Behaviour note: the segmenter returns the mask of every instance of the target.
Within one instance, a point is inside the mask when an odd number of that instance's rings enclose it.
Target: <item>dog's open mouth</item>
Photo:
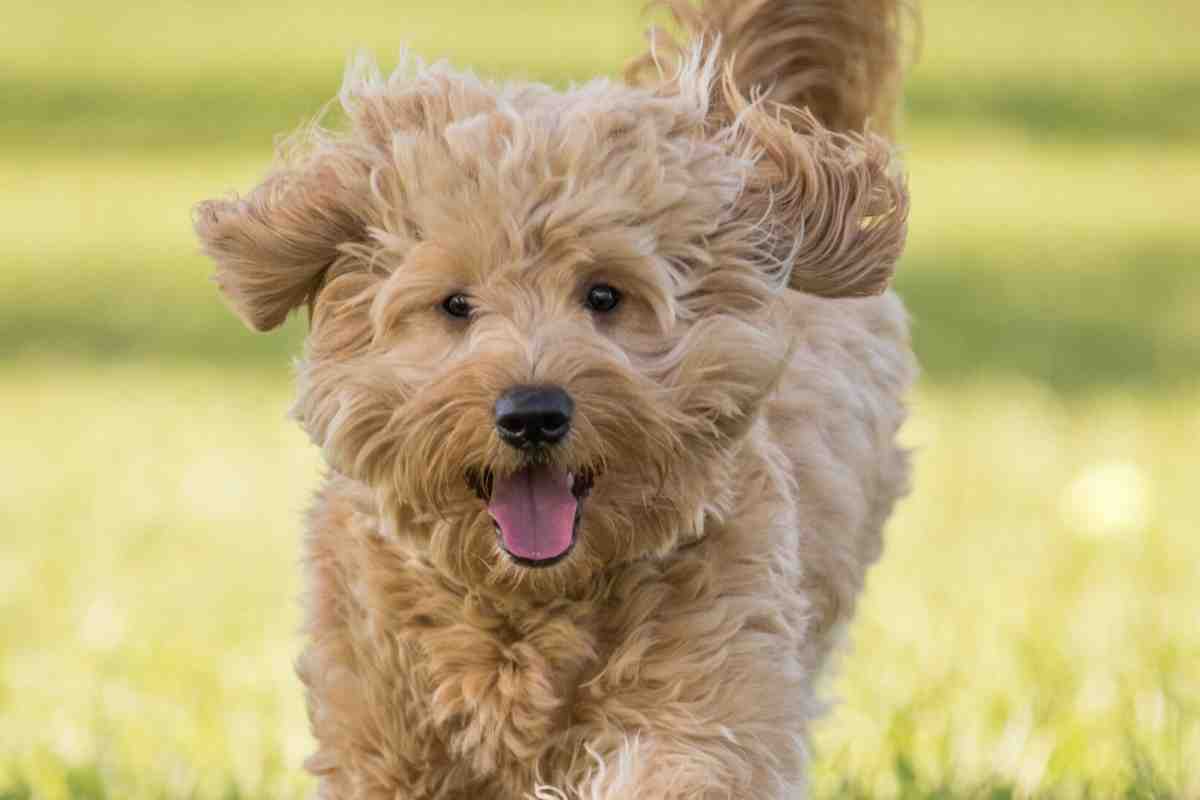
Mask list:
[[[569,554],[575,542],[583,502],[594,484],[594,472],[587,469],[573,472],[547,464],[530,464],[509,475],[499,476],[489,472],[468,474],[467,481],[485,503],[494,524],[502,547],[514,561],[525,566],[542,567],[557,563]]]

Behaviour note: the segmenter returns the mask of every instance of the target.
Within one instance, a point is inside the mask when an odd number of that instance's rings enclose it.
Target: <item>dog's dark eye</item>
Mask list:
[[[606,284],[596,284],[588,289],[586,297],[586,305],[592,310],[598,312],[609,312],[616,308],[621,299],[621,293],[615,288]]]
[[[451,316],[459,318],[466,318],[470,316],[472,310],[472,306],[467,295],[460,293],[456,293],[446,298],[442,304],[442,309]]]

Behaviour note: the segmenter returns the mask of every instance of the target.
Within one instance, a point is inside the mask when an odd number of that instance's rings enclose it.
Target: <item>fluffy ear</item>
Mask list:
[[[905,180],[892,163],[892,148],[885,139],[870,133],[834,132],[821,125],[810,111],[744,100],[727,80],[725,95],[734,119],[730,133],[755,163],[742,196],[743,213],[763,229],[777,270],[786,273],[791,288],[826,297],[868,296],[886,290],[907,237],[908,194]]]
[[[918,22],[915,9],[902,0],[655,0],[670,11],[690,42],[682,46],[664,31],[651,31],[651,50],[631,63],[626,76],[633,82],[704,99],[710,127],[728,137],[736,151],[754,163],[744,194],[741,220],[765,236],[767,270],[781,281],[788,277],[793,288],[830,297],[868,295],[884,291],[905,242],[908,202],[906,185],[891,164],[892,151],[886,140],[871,133],[869,126],[887,133],[894,113],[903,64],[904,22]],[[724,81],[711,80],[715,70],[724,71]]]
[[[299,163],[282,166],[244,197],[208,200],[195,207],[194,226],[204,252],[216,262],[216,281],[231,307],[251,327],[262,332],[279,326],[293,309],[313,300],[326,270],[338,256],[340,246],[363,239],[366,223],[356,211],[369,189],[365,168],[331,146],[315,149]]]

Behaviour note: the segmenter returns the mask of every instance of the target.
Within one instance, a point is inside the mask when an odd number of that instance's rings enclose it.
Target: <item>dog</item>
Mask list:
[[[269,330],[303,307],[310,317],[293,414],[323,453],[329,470],[307,519],[306,647],[298,662],[317,748],[306,764],[325,800],[449,798],[796,798],[805,794],[810,726],[823,709],[817,682],[881,547],[881,529],[908,482],[908,456],[895,440],[915,370],[903,305],[888,287],[905,241],[909,193],[887,137],[900,77],[902,8],[893,0],[680,0],[669,3],[677,34],[656,31],[622,82],[602,79],[561,90],[530,82],[492,83],[442,64],[405,63],[387,77],[367,60],[352,61],[340,97],[348,121],[337,131],[311,126],[296,137],[265,180],[245,196],[203,202],[194,225],[227,302],[255,330]]]

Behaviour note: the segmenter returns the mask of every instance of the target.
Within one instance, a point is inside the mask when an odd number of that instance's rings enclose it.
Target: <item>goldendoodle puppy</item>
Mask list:
[[[240,199],[209,200],[197,209],[196,228],[229,303],[254,329],[270,330],[301,305],[312,315],[294,413],[328,460],[329,473],[308,520],[307,648],[299,661],[318,749],[308,762],[323,798],[797,798],[804,793],[809,724],[821,709],[814,686],[881,545],[881,527],[907,483],[906,456],[894,442],[913,368],[902,305],[886,288],[905,239],[907,194],[885,138],[899,74],[895,0],[711,0],[698,8],[681,1],[671,5],[686,41],[658,33],[623,85],[602,79],[561,91],[540,84],[488,82],[442,65],[402,67],[386,78],[367,62],[351,68],[340,98],[350,121],[341,132],[309,129],[262,184]]]

